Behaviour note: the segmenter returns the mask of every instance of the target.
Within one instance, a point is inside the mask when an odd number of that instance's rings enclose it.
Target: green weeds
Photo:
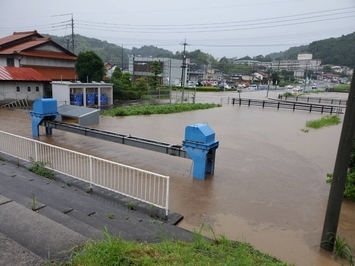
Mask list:
[[[127,204],[126,202],[124,206],[128,209],[131,210],[133,210],[135,209],[135,205],[134,202],[127,202]]]
[[[32,195],[32,199],[31,208],[34,212],[35,211],[37,210],[39,205],[38,206],[38,202],[35,194],[33,192],[31,193]]]
[[[54,173],[52,172],[48,169],[45,167],[50,164],[49,163],[43,162],[32,162],[33,165],[29,168],[27,169],[30,171],[34,173],[45,177],[52,180],[56,180]]]
[[[335,256],[336,258],[339,257],[344,259],[348,261],[351,266],[354,266],[354,257],[352,253],[352,250],[349,244],[345,242],[345,241],[344,237],[342,240],[338,235],[335,240],[334,251]]]
[[[306,127],[309,128],[318,129],[322,127],[332,126],[333,125],[337,125],[341,122],[339,117],[334,115],[332,116],[327,116],[320,118],[322,119],[307,121],[306,123]]]
[[[161,242],[154,244],[143,242],[126,241],[120,238],[116,238],[109,235],[105,229],[105,240],[93,241],[89,241],[84,245],[73,250],[71,260],[64,265],[87,265],[85,266],[98,265],[217,265],[268,265],[272,266],[277,265],[288,265],[285,263],[281,262],[267,254],[262,253],[256,250],[249,244],[229,240],[223,236],[212,239],[207,239],[197,232],[192,242],[186,242],[178,240],[169,240],[165,239]]]
[[[352,172],[348,174],[346,179],[344,193],[344,197],[351,199],[353,201],[355,201],[355,172]],[[326,183],[327,183],[331,184],[333,175],[328,173]]]
[[[222,106],[219,104],[212,104],[206,103],[204,104],[200,103],[198,104],[184,104],[162,105],[155,105],[135,106],[121,107],[106,111],[101,114],[104,116],[120,116],[141,115],[162,114],[166,114],[183,112],[204,109],[208,109]]]

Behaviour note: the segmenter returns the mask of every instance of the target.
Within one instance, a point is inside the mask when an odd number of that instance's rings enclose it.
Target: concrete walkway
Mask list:
[[[153,210],[145,204],[101,188],[93,188],[93,192],[87,193],[88,184],[56,173],[57,181],[50,180],[26,170],[29,164],[0,153],[0,265],[44,265],[49,261],[62,261],[68,258],[68,250],[91,239],[104,239],[104,230],[108,230],[109,234],[127,240],[143,241],[152,243],[167,239],[178,239],[190,241],[194,238],[192,233],[174,225],[183,218],[179,214],[171,213],[166,221],[161,219],[163,211]],[[128,202],[134,202],[134,210],[130,210],[124,205]]]

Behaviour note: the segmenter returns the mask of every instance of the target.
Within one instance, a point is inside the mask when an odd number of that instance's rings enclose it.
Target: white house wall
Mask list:
[[[55,67],[75,67],[75,63],[74,61],[59,59],[53,59],[37,57],[23,57],[21,60],[21,64],[24,65],[44,66]],[[6,63],[6,58],[5,60],[5,65]]]
[[[52,83],[52,97],[57,100],[57,104],[59,105],[66,104],[70,104],[70,91],[69,87],[67,83],[60,84],[56,83]]]
[[[63,52],[63,50],[51,44],[45,44],[43,45],[42,45],[39,47],[33,49],[33,50],[42,51],[46,51],[59,52]]]
[[[5,56],[0,56],[0,66],[7,66],[7,58],[13,58],[13,56],[12,55],[9,55]],[[14,65],[15,67],[19,67],[19,59],[15,58],[14,61]]]
[[[44,92],[43,84],[35,82],[0,82],[0,100],[5,100],[9,99],[13,100],[26,99],[32,101],[33,101],[39,98],[43,98]],[[17,92],[17,91],[17,87],[19,87],[21,91]],[[38,87],[38,91],[36,91],[36,87]]]

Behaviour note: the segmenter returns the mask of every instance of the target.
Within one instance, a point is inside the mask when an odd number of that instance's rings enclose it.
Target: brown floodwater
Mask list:
[[[319,247],[330,186],[325,182],[327,173],[332,173],[335,161],[342,124],[316,130],[310,129],[307,133],[303,131],[306,121],[322,118],[322,114],[297,111],[269,109],[223,104],[223,107],[175,114],[122,117],[100,117],[100,124],[92,127],[109,131],[176,144],[183,143],[185,126],[206,121],[214,131],[219,142],[216,157],[215,173],[202,180],[192,179],[192,160],[167,155],[86,137],[53,129],[53,136],[46,136],[41,127],[39,140],[56,145],[170,176],[170,210],[181,214],[185,217],[178,226],[190,230],[200,230],[201,226],[213,228],[215,234],[224,235],[231,239],[248,242],[261,251],[269,253],[283,261],[300,265],[337,265],[331,253],[323,251]],[[28,111],[0,109],[0,130],[32,138],[31,123]],[[355,203],[348,201],[344,201],[341,212],[338,234],[355,248]],[[221,102],[221,98],[238,97],[237,92],[197,94],[197,102]],[[266,92],[243,92],[242,97],[264,97]],[[347,95],[329,94],[327,97],[347,99]],[[212,235],[212,230],[205,230],[205,235]],[[269,96],[276,96],[276,92],[270,92]]]

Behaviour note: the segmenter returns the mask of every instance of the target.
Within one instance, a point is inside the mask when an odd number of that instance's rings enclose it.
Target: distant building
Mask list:
[[[165,85],[179,86],[181,84],[182,70],[182,66],[183,60],[174,59],[166,58],[142,57],[132,55],[134,56],[129,57],[129,72],[132,77],[132,81],[134,81],[138,78],[144,78],[148,81],[152,75],[151,70],[151,66],[154,61],[159,62],[162,70],[162,72],[159,77],[159,83]],[[185,68],[185,76],[187,79],[187,68]]]
[[[299,61],[306,60],[312,60],[312,56],[314,55],[310,54],[298,54],[297,60]]]
[[[316,71],[320,70],[321,60],[313,59],[312,58],[312,54],[299,54],[297,58],[299,59],[295,60],[276,60],[272,62],[272,64],[271,68],[274,70],[279,71],[283,70],[292,71],[294,72],[294,77],[298,78],[302,78],[306,75],[309,70]]]

